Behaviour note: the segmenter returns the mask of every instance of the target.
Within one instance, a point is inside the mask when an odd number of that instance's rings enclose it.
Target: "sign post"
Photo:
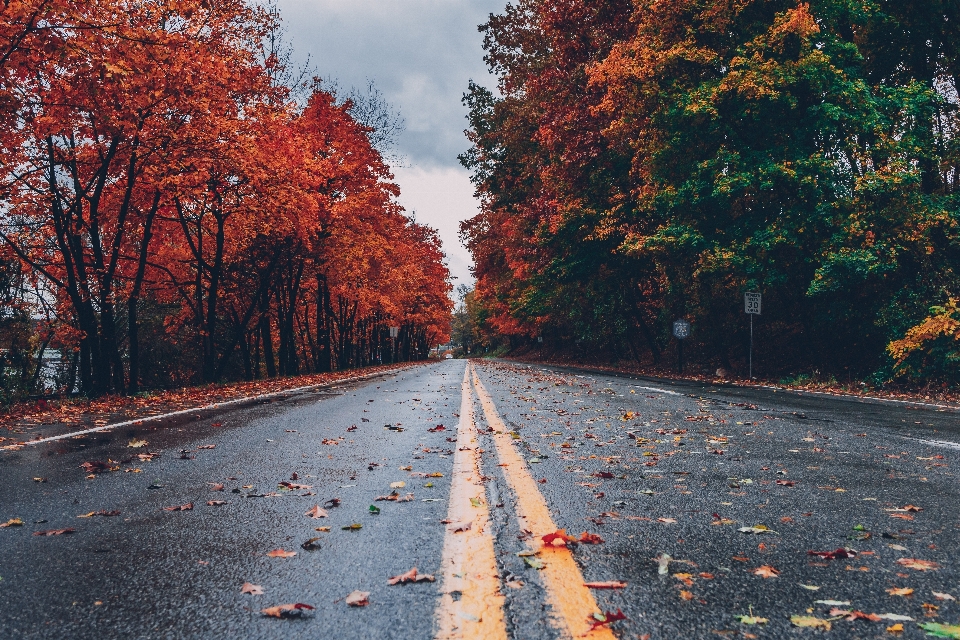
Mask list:
[[[750,317],[750,338],[749,361],[749,378],[753,380],[752,371],[753,328],[753,316],[761,314],[761,293],[757,292],[746,292],[744,295],[745,307],[745,311]]]
[[[683,342],[690,334],[691,326],[689,322],[683,319],[678,319],[673,324],[673,335],[677,338],[678,344],[678,370],[681,375],[683,372],[683,351],[682,346]]]
[[[391,340],[391,364],[395,361],[396,353],[396,339],[398,336],[399,330],[399,326],[389,326],[389,333]]]

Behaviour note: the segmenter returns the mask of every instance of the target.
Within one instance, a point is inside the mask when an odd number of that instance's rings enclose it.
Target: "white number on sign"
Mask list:
[[[761,314],[761,293],[747,292],[745,295],[745,313],[758,315]]]

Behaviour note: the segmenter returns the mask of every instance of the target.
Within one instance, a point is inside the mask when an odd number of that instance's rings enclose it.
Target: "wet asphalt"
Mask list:
[[[233,411],[112,431],[0,453],[0,522],[21,517],[25,525],[0,529],[0,638],[431,638],[439,582],[388,586],[387,579],[416,566],[422,574],[439,572],[457,422],[464,360],[437,363]],[[577,535],[585,531],[602,536],[603,544],[577,546],[573,552],[587,581],[623,580],[627,588],[594,592],[601,606],[628,616],[611,627],[620,638],[831,637],[841,638],[924,637],[918,622],[960,623],[960,591],[960,522],[956,507],[960,412],[943,408],[604,375],[499,362],[475,363],[560,526]],[[500,572],[510,634],[515,639],[555,638],[538,573],[515,555],[528,545],[488,434],[480,443]],[[816,599],[851,603],[839,609],[912,617],[897,636],[892,619],[845,621]],[[282,603],[306,603],[316,608],[298,619],[265,618],[259,610]],[[374,501],[397,481],[415,498],[408,502]],[[831,621],[830,631],[794,627],[789,617],[799,615]],[[354,590],[370,592],[368,607],[348,607],[343,599]],[[856,549],[854,557],[826,559],[807,552]],[[262,586],[264,595],[241,594],[245,581]],[[926,571],[911,568],[907,558],[937,563]],[[70,528],[71,534],[35,537],[34,532]],[[768,622],[744,625],[736,616],[752,614]],[[761,525],[776,533],[742,533],[739,529]],[[317,505],[329,516],[315,519],[303,514]],[[265,555],[277,549],[298,553],[285,559]],[[104,470],[90,475],[84,463],[104,463]],[[481,431],[487,428],[478,402],[474,409]],[[908,596],[890,595],[893,588],[914,589]],[[101,510],[120,515],[76,517]],[[191,502],[191,511],[164,511]],[[314,551],[300,546],[314,537]]]

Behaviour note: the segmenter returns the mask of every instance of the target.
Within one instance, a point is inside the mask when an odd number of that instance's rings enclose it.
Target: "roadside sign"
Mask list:
[[[673,325],[673,336],[680,340],[686,339],[690,334],[691,325],[688,321],[682,319],[674,321]]]
[[[744,294],[745,306],[745,313],[753,315],[761,315],[761,293],[755,292],[747,292]]]

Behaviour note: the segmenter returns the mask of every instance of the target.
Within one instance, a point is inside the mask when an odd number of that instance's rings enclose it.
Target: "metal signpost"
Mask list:
[[[398,336],[399,330],[399,326],[389,326],[389,333],[391,340],[391,364],[395,361],[396,355],[396,339]]]
[[[761,315],[761,293],[755,292],[745,292],[745,311],[750,317],[750,338],[749,361],[749,378],[753,380],[752,371],[752,359],[753,337],[753,315]]]
[[[683,342],[690,334],[691,325],[687,320],[680,319],[673,322],[673,335],[678,339],[678,365],[679,373],[683,374],[683,351],[682,346]]]

